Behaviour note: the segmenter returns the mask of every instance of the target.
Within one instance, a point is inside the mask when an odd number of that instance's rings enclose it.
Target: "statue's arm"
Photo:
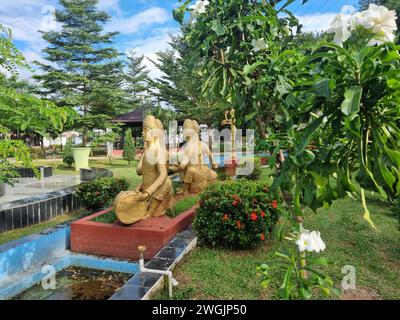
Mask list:
[[[136,171],[139,176],[143,174],[142,169],[143,163],[143,159],[145,154],[143,153],[142,157],[141,157],[137,167]]]
[[[158,162],[157,167],[159,174],[159,176],[158,177],[150,187],[143,191],[146,192],[151,196],[163,185],[168,177],[167,169],[166,168],[165,164],[161,164],[159,163]]]

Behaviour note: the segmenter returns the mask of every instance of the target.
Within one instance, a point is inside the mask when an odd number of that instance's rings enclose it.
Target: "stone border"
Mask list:
[[[157,254],[156,256],[145,264],[145,267],[150,269],[165,270],[172,271],[188,252],[195,248],[197,243],[197,238],[195,233],[190,226],[188,229],[179,234],[172,240],[161,250]],[[161,289],[165,282],[163,275],[143,272],[138,272],[108,300],[150,300],[152,295],[156,292]]]
[[[20,175],[19,179],[20,178],[34,178],[36,177],[34,172],[32,168],[27,168],[21,167],[23,168],[17,168],[16,170]],[[53,176],[53,167],[49,166],[37,166],[36,168],[40,173],[41,169],[42,167],[43,169],[43,178],[49,177]]]
[[[0,233],[3,232],[21,228],[47,221],[59,215],[80,209],[81,205],[79,198],[74,195],[74,187],[70,187],[64,189],[22,199],[0,204]]]

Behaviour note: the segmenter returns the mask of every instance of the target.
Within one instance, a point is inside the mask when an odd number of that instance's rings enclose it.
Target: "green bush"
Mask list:
[[[254,168],[252,172],[249,175],[243,176],[241,178],[254,181],[258,180],[261,176],[262,172],[261,163],[261,161],[259,157],[255,157],[254,160]],[[240,167],[245,167],[246,163],[245,163],[245,159],[242,159],[240,162]],[[253,160],[252,158],[248,159],[248,157],[246,160],[249,161]]]
[[[116,196],[122,191],[128,190],[130,184],[127,179],[123,178],[103,177],[105,178],[98,178],[94,180],[77,186],[75,189],[76,194],[79,198],[84,207],[89,210],[95,210],[111,206]]]
[[[198,235],[199,243],[214,246],[218,246],[244,249],[253,247],[263,242],[268,236],[277,222],[278,218],[279,205],[277,200],[273,198],[265,184],[244,180],[211,185],[201,194],[200,201],[200,207],[196,212],[196,217],[193,225]]]
[[[62,154],[63,162],[64,163],[69,167],[71,167],[74,162],[73,154],[72,147],[73,149],[72,139],[70,138],[68,138]]]
[[[13,186],[16,178],[20,177],[20,174],[16,171],[16,167],[8,161],[4,159],[0,159],[0,183],[4,183]]]

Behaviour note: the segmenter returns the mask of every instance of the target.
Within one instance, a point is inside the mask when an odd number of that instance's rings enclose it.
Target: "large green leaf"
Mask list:
[[[352,87],[346,91],[344,95],[345,99],[342,104],[341,107],[342,112],[346,115],[349,116],[353,114],[358,113],[360,109],[361,97],[362,97],[363,89],[361,86],[354,86]]]

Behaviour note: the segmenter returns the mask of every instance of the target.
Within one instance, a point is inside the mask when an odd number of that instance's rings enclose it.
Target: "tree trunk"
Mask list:
[[[266,131],[266,125],[264,120],[257,116],[256,121],[259,131],[260,137],[261,139],[265,139],[267,138]]]

